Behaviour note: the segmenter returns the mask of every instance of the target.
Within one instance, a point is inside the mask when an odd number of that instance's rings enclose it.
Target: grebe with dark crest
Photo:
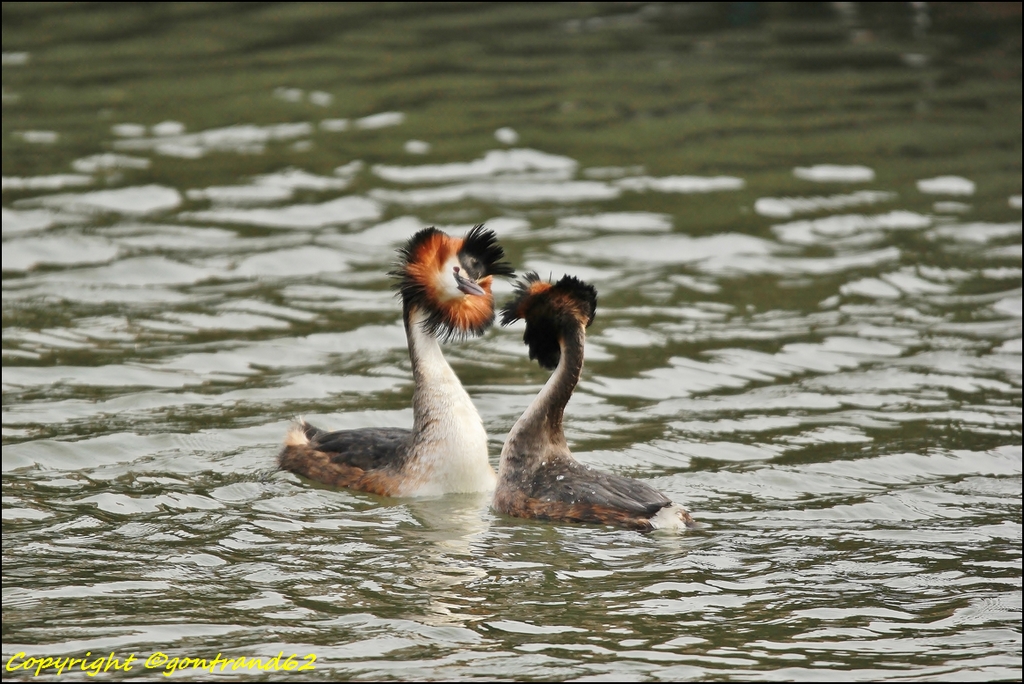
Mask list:
[[[637,480],[595,470],[576,461],[569,451],[562,427],[564,409],[580,379],[584,357],[585,330],[592,322],[596,311],[597,293],[593,287],[574,277],[565,276],[556,283],[542,282],[536,273],[528,273],[516,286],[516,296],[502,310],[502,326],[525,318],[526,330],[523,338],[529,349],[529,356],[545,368],[554,370],[544,387],[512,428],[502,450],[493,505],[498,512],[518,517],[571,522],[607,524],[646,532],[658,529],[679,529],[698,526],[685,509],[648,485]]]
[[[494,321],[493,277],[514,275],[494,232],[478,224],[461,240],[432,227],[417,232],[400,251],[397,269],[388,274],[397,277],[415,386],[413,398],[414,428],[369,428],[326,432],[299,419],[290,430],[279,458],[280,467],[321,483],[389,496],[438,495],[453,492],[490,491],[495,485],[495,473],[488,460],[487,435],[475,406],[441,352],[439,341],[478,336],[487,330]]]

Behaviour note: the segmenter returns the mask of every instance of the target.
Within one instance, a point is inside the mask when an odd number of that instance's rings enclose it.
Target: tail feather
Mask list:
[[[287,446],[297,446],[311,444],[316,444],[318,436],[325,433],[323,430],[312,425],[302,418],[296,418],[289,427],[284,444]]]
[[[364,468],[333,458],[337,454],[321,450],[320,436],[330,434],[298,418],[292,424],[287,432],[284,444],[278,456],[279,467],[315,481],[336,487],[351,488],[384,496],[397,496],[404,490],[406,483],[402,478],[384,469],[368,472]]]
[[[686,529],[699,529],[703,527],[702,524],[694,520],[686,508],[679,504],[673,503],[661,509],[649,519],[653,530],[673,530],[680,531]]]

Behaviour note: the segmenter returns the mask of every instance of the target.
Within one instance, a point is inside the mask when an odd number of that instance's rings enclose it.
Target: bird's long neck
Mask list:
[[[406,310],[405,323],[415,386],[413,401],[414,419],[414,431],[421,432],[437,419],[439,410],[443,412],[453,396],[469,401],[468,396],[456,375],[444,356],[437,338],[423,330],[423,325],[427,318],[426,313],[416,307]]]
[[[569,452],[562,426],[564,410],[580,378],[583,367],[585,332],[582,325],[563,332],[559,340],[560,359],[554,371],[540,392],[513,427],[502,452],[501,469],[505,468],[507,462],[535,459],[539,462],[560,455],[568,456]]]
[[[407,463],[408,488],[403,495],[438,495],[450,492],[473,492],[494,489],[495,474],[488,461],[487,436],[480,416],[463,386],[443,356],[438,339],[422,329],[428,315],[415,308],[407,308],[404,316],[415,384],[413,403],[414,420],[413,437]]]

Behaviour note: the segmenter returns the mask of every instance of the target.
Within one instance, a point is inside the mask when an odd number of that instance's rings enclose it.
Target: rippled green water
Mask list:
[[[161,677],[145,658],[316,656],[315,666],[292,679],[1020,679],[1021,668],[1021,6],[732,5],[4,5],[3,17],[3,652],[6,665],[32,657],[137,656],[135,669],[94,678]],[[567,410],[567,438],[580,461],[649,481],[689,507],[708,528],[679,538],[497,517],[484,495],[396,501],[321,487],[273,469],[288,419],[301,414],[328,428],[411,425],[411,376],[398,307],[386,275],[398,243],[428,224],[458,233],[486,220],[520,270],[582,276],[600,291],[583,380]],[[495,463],[504,436],[544,381],[513,327],[445,350],[485,419]],[[225,679],[271,676],[227,668]],[[184,669],[173,679],[203,679],[209,672]]]

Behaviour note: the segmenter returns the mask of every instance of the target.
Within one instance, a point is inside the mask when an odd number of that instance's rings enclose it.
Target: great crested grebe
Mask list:
[[[491,287],[493,276],[511,276],[514,272],[493,232],[478,224],[463,239],[453,238],[433,227],[418,231],[399,252],[400,260],[391,275],[399,278],[396,285],[403,304],[403,314],[415,386],[413,398],[414,428],[369,428],[326,432],[300,419],[290,428],[278,460],[282,468],[323,483],[389,496],[437,495],[452,492],[490,491],[495,485],[495,473],[488,460],[487,435],[475,406],[441,352],[439,341],[481,335],[494,321],[494,302]]]
[[[528,273],[516,286],[516,296],[502,310],[502,326],[525,318],[526,330],[523,338],[529,349],[529,356],[546,369],[555,369],[544,387],[512,428],[502,450],[493,505],[497,511],[517,517],[613,525],[643,531],[659,529],[680,529],[697,525],[685,509],[648,485],[637,480],[595,470],[576,461],[569,451],[562,428],[563,412],[579,380],[583,366],[585,331],[595,316],[597,295],[593,287],[571,276],[565,276],[554,284],[541,281],[535,273]]]

